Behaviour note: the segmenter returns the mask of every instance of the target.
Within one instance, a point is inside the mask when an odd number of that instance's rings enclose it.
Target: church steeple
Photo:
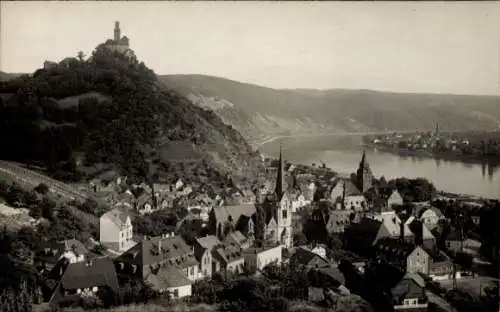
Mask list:
[[[365,149],[363,149],[362,158],[361,157],[360,167],[368,167],[369,165],[366,159],[366,153]]]
[[[358,186],[361,192],[364,193],[370,189],[373,185],[373,175],[366,157],[366,152],[364,148],[361,160],[359,164],[359,167],[356,173],[357,183],[358,181]]]
[[[118,21],[115,22],[114,35],[114,40],[118,42],[121,38],[120,22]]]
[[[278,173],[276,182],[275,195],[279,198],[277,199],[281,199],[285,191],[284,163],[283,159],[282,150],[282,146],[280,142],[280,149],[279,162]]]

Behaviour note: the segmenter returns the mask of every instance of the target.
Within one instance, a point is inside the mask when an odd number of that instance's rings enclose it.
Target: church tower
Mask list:
[[[370,189],[373,185],[373,175],[368,162],[366,158],[366,154],[364,149],[363,151],[362,158],[358,168],[356,176],[358,184],[358,188],[359,187],[361,192],[364,193]]]
[[[117,43],[121,38],[120,22],[118,21],[115,22],[114,35],[114,39]]]
[[[281,145],[280,146],[280,152],[278,174],[276,184],[275,192],[276,200],[275,205],[276,213],[275,213],[277,225],[278,230],[276,240],[278,241],[287,248],[291,248],[293,244],[292,237],[292,207],[290,199],[288,197],[286,190],[285,172],[284,167],[284,162]]]

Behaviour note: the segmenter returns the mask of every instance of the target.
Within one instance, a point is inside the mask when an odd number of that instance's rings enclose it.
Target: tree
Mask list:
[[[46,195],[49,191],[50,190],[48,186],[46,184],[42,182],[34,189],[37,193],[44,195]]]
[[[297,232],[299,233],[294,233],[293,238],[293,245],[297,246],[306,245],[308,241],[306,235],[302,232]]]
[[[55,206],[56,206],[56,203],[46,197],[44,197],[41,202],[39,206],[39,207],[41,210],[41,216],[45,218],[50,220],[53,218]]]
[[[79,51],[77,55],[77,56],[80,61],[81,62],[83,63],[85,55],[83,51]]]

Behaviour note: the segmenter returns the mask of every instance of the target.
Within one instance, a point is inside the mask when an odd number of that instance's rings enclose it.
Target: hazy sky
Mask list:
[[[473,3],[469,2],[428,3],[402,2],[397,3],[295,2],[276,3],[266,2],[176,2],[5,2],[1,4],[0,70],[8,72],[32,72],[41,66],[45,60],[60,60],[67,56],[75,56],[80,49],[89,54],[96,45],[113,36],[114,20],[120,20],[123,35],[130,37],[131,47],[139,58],[158,74],[208,74],[278,88],[335,88],[372,89],[405,92],[426,92],[476,94],[500,94],[500,2]]]

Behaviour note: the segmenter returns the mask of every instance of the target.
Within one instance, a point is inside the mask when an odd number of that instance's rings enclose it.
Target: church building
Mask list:
[[[285,178],[285,172],[283,155],[281,147],[280,148],[279,165],[274,193],[268,199],[265,204],[266,216],[266,222],[265,239],[274,241],[283,245],[287,248],[291,248],[293,244],[292,235],[292,198],[291,198],[287,188],[287,184]]]

